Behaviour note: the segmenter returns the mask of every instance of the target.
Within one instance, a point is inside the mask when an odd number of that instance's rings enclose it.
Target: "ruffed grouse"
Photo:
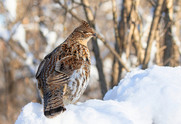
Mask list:
[[[40,64],[38,70],[36,74],[36,78],[38,81],[38,87],[40,90],[41,95],[44,101],[44,115],[48,117],[52,117],[66,110],[63,106],[73,103],[75,103],[83,93],[87,87],[90,74],[90,56],[89,51],[87,45],[87,43],[95,34],[94,30],[90,27],[88,23],[82,20],[82,24],[74,30],[66,40],[52,51],[52,52],[48,54]]]

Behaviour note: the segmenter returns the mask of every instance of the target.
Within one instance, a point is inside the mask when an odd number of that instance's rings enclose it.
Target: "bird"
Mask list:
[[[36,73],[36,78],[38,81],[38,87],[41,95],[44,111],[44,115],[49,118],[55,117],[66,110],[65,106],[67,105],[76,103],[85,90],[88,84],[90,76],[90,65],[91,67],[90,55],[89,50],[87,44],[89,40],[93,37],[96,37],[96,34],[94,30],[86,21],[82,20],[80,26],[74,29],[74,31],[69,35],[65,41],[56,47],[53,51],[46,55],[42,61],[41,62]]]

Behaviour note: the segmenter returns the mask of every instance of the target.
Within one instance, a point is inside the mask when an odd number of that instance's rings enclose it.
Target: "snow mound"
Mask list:
[[[180,77],[181,71],[181,67],[171,68],[173,67],[163,67],[153,66],[155,67],[145,70],[139,70],[129,73],[124,79],[120,81],[119,85],[113,88],[112,90],[108,91],[104,98],[104,100],[114,100],[122,103],[123,102],[128,102],[134,106],[132,107],[139,109],[139,114],[143,114],[144,115],[144,119],[151,120],[147,122],[149,123],[147,124],[181,124],[181,75]]]
[[[35,123],[42,124],[53,124],[51,123],[60,124],[115,124],[176,124],[181,124],[181,75],[181,67],[171,68],[173,67],[163,67],[155,66],[151,68],[146,70],[136,70],[128,73],[124,79],[120,81],[119,85],[108,91],[103,100],[89,100],[84,103],[78,103],[75,105],[70,105],[66,106],[67,110],[63,113],[59,115],[52,119],[46,118],[43,114],[43,105],[36,103],[30,103],[25,106],[17,119],[16,124],[31,124]]]

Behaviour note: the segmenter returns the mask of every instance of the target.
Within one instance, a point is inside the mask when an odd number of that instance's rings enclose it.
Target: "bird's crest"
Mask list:
[[[85,22],[87,21],[81,20],[81,24],[85,27],[90,27],[89,23]]]

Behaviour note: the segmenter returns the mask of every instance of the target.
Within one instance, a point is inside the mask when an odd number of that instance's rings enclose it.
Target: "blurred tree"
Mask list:
[[[142,68],[144,69],[148,67],[148,65],[150,58],[151,51],[153,40],[155,39],[156,31],[157,30],[160,19],[161,18],[162,10],[165,0],[159,0],[156,2],[156,6],[155,7],[153,19],[150,30],[147,42],[147,46],[146,48],[145,55]]]

